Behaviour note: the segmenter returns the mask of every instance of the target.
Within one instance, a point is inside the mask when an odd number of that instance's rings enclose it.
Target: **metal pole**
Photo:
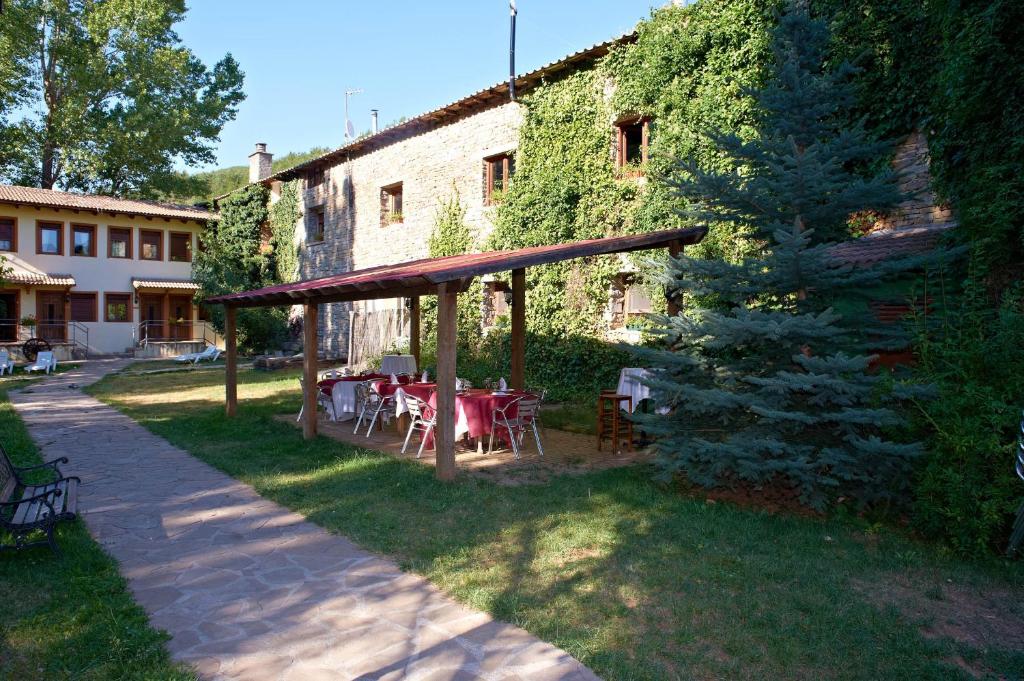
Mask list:
[[[517,12],[515,0],[510,0],[510,40],[509,63],[509,87],[510,101],[516,101],[515,84],[515,42],[516,20]]]

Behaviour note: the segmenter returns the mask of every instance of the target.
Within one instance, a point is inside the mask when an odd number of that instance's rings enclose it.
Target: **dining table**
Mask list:
[[[519,398],[526,396],[527,392],[518,390],[506,391],[494,391],[486,389],[472,389],[457,392],[455,396],[455,439],[458,440],[466,436],[478,441],[478,450],[482,448],[482,439],[491,436],[494,410],[505,407]],[[437,397],[435,389],[426,401],[431,410],[435,410]],[[498,433],[502,441],[508,442],[508,432],[503,429]],[[427,437],[426,448],[433,448],[433,433]],[[509,418],[515,418],[517,411],[515,407],[508,411]]]
[[[356,386],[360,383],[388,378],[387,376],[377,373],[365,374],[322,379],[317,384],[322,393],[330,397],[334,407],[334,413],[331,420],[347,421],[355,417],[357,408],[356,393]]]

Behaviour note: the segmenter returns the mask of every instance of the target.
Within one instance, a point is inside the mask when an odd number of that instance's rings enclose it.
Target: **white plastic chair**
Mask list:
[[[38,353],[36,361],[24,368],[26,372],[42,371],[46,374],[50,374],[57,366],[57,362],[52,351],[42,351]]]
[[[8,375],[12,375],[14,366],[14,362],[10,358],[8,350],[0,350],[0,377],[6,371]]]
[[[376,398],[372,416],[366,435],[369,438],[378,419],[378,418],[387,419],[386,409],[395,405],[395,401],[394,394],[387,396],[381,395],[368,386],[368,394],[372,395]],[[384,412],[384,416],[381,417],[382,412]]]
[[[196,353],[192,364],[197,364],[204,360],[209,359],[211,363],[216,361],[221,353],[217,346],[209,345],[205,350],[200,353]]]
[[[411,419],[408,431],[401,452],[405,454],[414,431],[422,432],[421,441],[416,458],[421,458],[426,441],[436,424],[436,411],[429,419],[424,416],[425,411],[429,409],[429,405],[420,399],[412,395],[406,394],[405,399]]]
[[[321,406],[325,412],[329,414],[332,420],[336,420],[336,416],[332,397],[324,393],[319,386],[316,386],[317,396],[317,404],[318,410]],[[299,380],[303,393],[303,401],[298,415],[296,421],[301,421],[305,406],[305,390],[304,379],[300,377]]]
[[[380,394],[373,390],[371,384],[377,381],[364,381],[358,383],[355,388],[356,396],[356,407],[359,414],[353,431],[353,435],[358,432],[364,419],[372,414],[373,422],[371,422],[367,435],[368,438],[378,415],[385,405],[388,398],[382,398]]]
[[[534,435],[540,457],[544,456],[543,450],[537,424],[537,414],[541,400],[535,395],[525,395],[510,402],[503,407],[495,409],[492,415],[492,424],[488,449],[488,453],[493,452],[495,433],[500,427],[508,432],[515,459],[519,459],[524,437],[527,429],[531,429]],[[510,417],[509,414],[514,408],[516,412],[516,417]]]

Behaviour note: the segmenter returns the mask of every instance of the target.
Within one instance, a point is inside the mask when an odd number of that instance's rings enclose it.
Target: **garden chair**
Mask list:
[[[520,452],[526,431],[532,430],[537,446],[540,458],[544,455],[536,418],[540,400],[534,395],[525,395],[510,402],[503,407],[495,409],[492,415],[492,424],[488,449],[488,453],[493,452],[495,434],[499,429],[508,433],[510,443],[516,460],[520,459]],[[508,415],[514,411],[516,412],[515,418]]]
[[[193,364],[199,364],[201,361],[208,360],[212,363],[218,359],[221,352],[215,345],[208,345],[203,352],[197,353],[193,361]]]
[[[12,375],[14,366],[14,362],[10,358],[8,350],[0,350],[0,377],[6,371],[8,375]]]
[[[332,396],[326,393],[317,386],[317,408],[323,408],[325,412],[330,415],[332,420],[336,420],[336,416]],[[303,402],[298,415],[296,421],[301,421],[305,406],[305,400],[303,397]],[[304,379],[300,377],[299,380],[303,395],[305,394]]]
[[[371,381],[366,381],[357,383],[355,388],[356,400],[356,409],[359,414],[352,434],[357,434],[365,418],[372,416],[375,419],[377,415],[384,406],[385,400],[377,392],[372,389]],[[372,430],[373,423],[371,423],[370,430]],[[366,436],[369,437],[369,429]]]
[[[45,374],[49,374],[57,368],[57,362],[52,351],[41,351],[34,362],[23,369],[27,372],[44,371]]]
[[[1007,552],[1007,556],[1011,556],[1018,551],[1022,543],[1024,543],[1024,501],[1018,509],[1017,516],[1013,527]],[[1024,420],[1022,420],[1020,425],[1017,445],[1016,449],[1015,470],[1018,476],[1024,482]]]
[[[380,418],[382,422],[388,418],[388,413],[384,410],[395,407],[395,398],[394,394],[386,396],[381,395],[368,386],[368,396],[373,395],[370,398],[373,402],[371,409],[372,415],[369,426],[365,437],[369,438],[372,433],[374,426]]]
[[[421,440],[416,458],[421,458],[424,447],[436,424],[436,412],[430,409],[428,404],[415,396],[406,394],[406,403],[411,420],[402,450],[403,455],[406,451],[414,431],[422,431]],[[429,419],[424,415],[428,412],[433,412]]]
[[[64,477],[57,464],[65,464],[69,461],[65,456],[36,466],[15,467],[0,444],[0,529],[11,534],[16,542],[12,545],[0,545],[0,550],[16,550],[46,544],[58,556],[62,555],[53,536],[57,522],[75,519],[76,515],[77,487],[80,481],[78,477]],[[37,485],[27,484],[21,474],[47,470],[51,472],[50,481]],[[36,531],[42,531],[46,537],[45,541],[25,543],[24,539]]]

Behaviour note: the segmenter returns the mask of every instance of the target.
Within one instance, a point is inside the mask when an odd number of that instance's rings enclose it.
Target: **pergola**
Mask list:
[[[706,234],[706,228],[696,227],[503,251],[495,251],[425,259],[364,269],[321,278],[212,297],[206,303],[225,305],[226,415],[233,418],[237,409],[237,363],[236,314],[239,307],[304,306],[303,432],[306,439],[315,437],[317,430],[316,400],[318,363],[317,333],[319,304],[386,298],[411,298],[410,323],[410,350],[419,365],[420,296],[437,295],[437,420],[435,429],[436,475],[441,480],[454,479],[456,472],[455,449],[456,316],[458,294],[467,290],[474,278],[483,275],[512,271],[511,346],[511,386],[520,389],[524,388],[525,358],[525,296],[527,267],[592,256],[665,248],[673,255],[681,253],[684,246],[698,243]],[[670,313],[677,311],[670,298]]]

